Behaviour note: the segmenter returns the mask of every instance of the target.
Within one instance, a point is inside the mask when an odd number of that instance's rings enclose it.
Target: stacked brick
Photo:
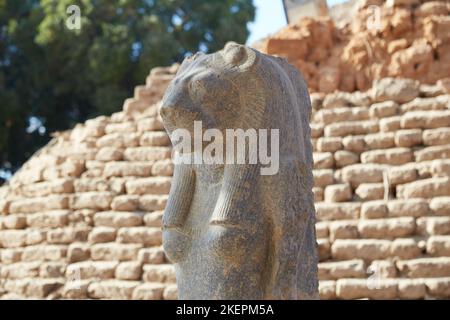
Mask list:
[[[420,85],[414,80],[386,78],[375,82],[371,90],[365,93],[356,92],[352,93],[337,92],[326,95],[312,94],[314,109],[311,122],[315,164],[314,168],[317,232],[320,260],[319,266],[320,294],[322,299],[405,299],[450,298],[450,92],[442,80],[436,85]]]
[[[161,247],[161,216],[167,200],[172,172],[170,141],[157,114],[157,107],[168,83],[173,77],[178,66],[153,69],[144,86],[137,87],[133,98],[125,100],[123,111],[114,114],[110,117],[101,116],[76,126],[73,130],[56,134],[52,141],[31,158],[14,176],[8,185],[0,188],[0,298],[9,298],[140,299],[175,299],[177,295],[174,272]]]
[[[175,299],[177,295],[174,272],[161,247],[161,216],[167,200],[173,168],[170,158],[170,142],[157,115],[158,103],[168,83],[177,69],[173,67],[153,69],[146,84],[136,88],[135,97],[126,101],[123,110],[108,117],[95,118],[66,132],[58,133],[48,145],[35,154],[0,192],[0,298],[93,299]],[[444,79],[435,85],[421,85],[415,80],[386,78],[375,82],[373,88],[366,92],[337,92],[330,94],[312,94],[311,132],[314,151],[314,193],[316,203],[320,293],[322,299],[373,299],[450,298],[450,95],[449,80]]]
[[[341,27],[336,25],[330,17],[305,18],[284,28],[274,35],[265,40],[261,47],[264,52],[285,57],[303,73],[311,91],[330,93],[336,90],[351,92],[356,90],[365,91],[370,88],[374,79],[389,77],[409,78],[419,80],[423,83],[434,84],[440,79],[450,77],[450,3],[446,0],[360,0],[356,2],[354,15],[347,13],[350,23]]]

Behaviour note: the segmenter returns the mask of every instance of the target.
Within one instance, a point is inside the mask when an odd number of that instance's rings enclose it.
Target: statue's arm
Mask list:
[[[239,165],[237,164],[225,166],[223,182],[218,199],[215,206],[210,222],[212,224],[217,224],[234,226],[239,227],[245,219],[246,213],[241,207],[247,202],[250,196],[254,193],[255,179],[257,179],[257,174],[259,174],[259,165],[245,164]]]
[[[175,165],[169,197],[163,217],[163,228],[178,228],[182,226],[189,212],[193,195],[195,190],[195,173],[190,165],[183,164]]]

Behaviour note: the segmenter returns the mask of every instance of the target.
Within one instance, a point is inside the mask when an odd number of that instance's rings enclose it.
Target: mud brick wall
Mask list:
[[[373,80],[388,77],[412,78],[428,84],[435,84],[439,79],[450,77],[450,2],[445,0],[432,1],[426,0],[396,0],[392,1],[376,0],[360,0],[352,10],[346,14],[351,15],[350,23],[342,27],[337,27],[331,18],[305,18],[282,29],[277,33],[265,40],[260,49],[267,53],[285,57],[303,73],[311,91],[330,93],[336,90],[351,92],[357,90],[364,91],[370,89]],[[378,6],[379,10],[374,12],[374,6]],[[380,19],[377,23],[377,15]]]
[[[123,110],[108,117],[101,116],[55,136],[51,142],[31,158],[7,185],[0,189],[0,298],[149,299],[177,299],[174,271],[161,248],[161,218],[170,186],[172,171],[170,142],[157,115],[158,102],[177,67],[153,69],[145,84],[136,88],[135,97],[126,101]],[[311,95],[313,110],[311,117],[312,139],[314,151],[314,190],[316,204],[320,289],[321,299],[369,299],[450,298],[450,91],[448,80],[439,81],[437,85],[422,85],[415,80],[386,78],[374,83],[374,87],[366,92],[336,92],[328,95],[315,93]]]

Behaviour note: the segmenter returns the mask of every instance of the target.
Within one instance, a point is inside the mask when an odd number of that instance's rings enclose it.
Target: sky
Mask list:
[[[253,0],[256,7],[256,14],[255,21],[249,24],[250,34],[246,44],[251,44],[258,40],[276,32],[284,26],[286,25],[286,21],[282,3],[282,0]],[[327,0],[328,5],[330,6],[335,4],[344,2],[346,0]]]

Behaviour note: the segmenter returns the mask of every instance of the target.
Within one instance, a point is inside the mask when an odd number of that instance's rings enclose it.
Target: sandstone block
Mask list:
[[[156,176],[172,176],[173,174],[173,163],[171,159],[168,159],[164,160],[158,160],[154,162],[151,171],[151,175]]]
[[[379,128],[377,121],[370,120],[366,121],[354,121],[352,122],[348,121],[330,124],[325,127],[324,132],[325,137],[342,137],[350,135],[366,135],[366,134],[378,132]]]
[[[336,299],[336,293],[335,295],[336,286],[336,282],[332,280],[325,280],[319,282],[319,295],[321,300],[329,300]]]
[[[164,285],[156,283],[144,283],[140,285],[133,291],[132,299],[135,300],[161,300],[163,299]]]
[[[100,243],[111,242],[115,240],[116,234],[116,229],[111,227],[94,227],[88,237],[89,242],[94,243]]]
[[[362,135],[357,136],[351,135],[353,136],[347,136],[342,139],[343,147],[344,145],[345,150],[353,152],[358,153],[365,151],[367,149],[367,145],[366,145],[364,136]]]
[[[133,122],[129,121],[125,122],[117,123],[111,123],[106,125],[105,130],[106,134],[117,133],[131,133],[136,131],[136,126]]]
[[[356,154],[352,152],[344,150],[339,150],[334,153],[334,157],[336,168],[340,168],[360,162],[359,161],[359,155]]]
[[[47,242],[54,244],[69,244],[73,242],[80,241],[86,241],[90,232],[90,228],[82,227],[67,227],[65,228],[61,228],[49,230],[47,233]]]
[[[26,288],[26,295],[30,297],[43,298],[47,297],[49,294],[56,290],[64,285],[64,283],[63,279],[33,279]]]
[[[319,263],[318,268],[318,272],[319,280],[334,280],[344,278],[366,278],[366,272],[364,262],[365,261],[356,259],[354,260],[350,260],[335,262],[325,262]]]
[[[71,212],[67,210],[54,210],[56,211],[51,211],[32,214],[27,216],[27,223],[29,227],[36,228],[59,228],[67,226],[68,222],[68,218]]]
[[[377,201],[374,201],[364,202],[361,207],[361,218],[366,219],[372,219],[383,218],[387,217],[388,213],[388,208],[385,202],[386,201],[375,200]]]
[[[395,299],[397,296],[397,283],[393,280],[389,279],[381,280],[377,280],[371,281],[367,279],[339,279],[336,283],[336,296],[341,299],[359,299],[363,298],[378,299]]]
[[[133,147],[131,148],[127,148],[124,153],[124,160],[129,161],[154,161],[159,160],[170,159],[171,155],[171,148],[167,147]]]
[[[369,111],[371,119],[372,118],[382,118],[394,116],[398,113],[398,105],[396,102],[392,101],[386,101],[379,103],[375,103],[370,106],[370,111]]]
[[[384,79],[376,80],[375,79],[371,93],[373,101],[381,102],[389,100],[395,101],[399,103],[405,103],[411,101],[419,95],[419,82],[411,79],[382,78]]]
[[[363,200],[364,201],[369,201],[374,200],[383,199],[385,192],[385,188],[384,184],[380,183],[362,183],[356,188],[355,193],[359,199]]]
[[[399,130],[401,127],[401,116],[392,116],[394,117],[383,118],[379,120],[379,127],[381,132],[393,132]]]
[[[349,220],[345,220],[341,221],[334,221],[330,223],[329,224],[330,241],[334,241],[337,239],[355,239],[359,237],[357,225],[357,221]]]
[[[328,222],[320,221],[318,222],[317,222],[315,226],[316,228],[316,237],[319,238],[328,238],[329,234],[329,224]]]
[[[101,137],[96,141],[96,146],[99,148],[106,147],[110,147],[121,148],[137,146],[139,142],[138,135],[135,133],[122,134],[118,133],[111,133],[113,134],[108,134]]]
[[[133,291],[141,282],[135,281],[108,280],[110,281],[92,282],[88,287],[88,294],[90,298],[103,299],[107,299],[128,300],[132,298]]]
[[[88,294],[87,291],[88,287],[91,282],[90,280],[76,280],[74,281],[69,281],[65,282],[65,284],[62,290],[62,295],[64,298],[71,299],[84,299],[88,298]]]
[[[338,150],[342,149],[342,138],[340,137],[322,137],[317,140],[317,150],[321,152],[334,152]]]
[[[175,271],[172,265],[168,265],[161,264],[163,265],[143,265],[143,280],[147,282],[172,283],[176,283]]]
[[[18,214],[14,214],[16,215],[10,215],[6,216],[2,219],[3,227],[6,229],[23,229],[27,226],[27,222],[26,215]]]
[[[95,159],[99,161],[119,161],[123,159],[123,153],[121,149],[114,147],[104,147],[100,149],[96,155]]]
[[[439,178],[425,179],[417,181],[402,185],[397,186],[397,196],[401,198],[432,198],[442,196],[446,196],[450,195],[450,177],[441,177]]]
[[[403,217],[401,218],[381,219],[363,220],[359,221],[358,226],[358,231],[362,238],[367,238],[390,239],[404,237],[414,234],[416,226],[414,217]]]
[[[439,298],[447,298],[450,294],[450,277],[446,277],[444,278],[426,279],[425,282],[426,287],[429,294],[434,297]]]
[[[166,300],[177,300],[178,298],[178,292],[177,287],[175,284],[171,284],[166,286],[163,293],[163,299]]]
[[[144,219],[144,224],[149,227],[158,227],[158,228],[162,227],[162,221],[163,211],[155,211],[153,212],[152,212],[145,214]]]
[[[107,261],[82,261],[84,262],[79,262],[68,265],[66,271],[66,277],[70,277],[72,279],[82,280],[83,279],[109,279],[114,278],[115,270],[119,262]]]
[[[379,132],[381,133],[370,134],[366,135],[365,138],[366,145],[371,149],[385,149],[392,148],[395,146],[394,137],[395,137],[394,133],[390,132]]]
[[[124,280],[138,280],[141,278],[142,270],[142,266],[140,262],[134,261],[129,261],[125,262],[120,262],[115,271],[115,276],[117,279]]]
[[[113,193],[109,192],[88,192],[84,193],[78,193],[73,195],[71,199],[71,203],[70,204],[72,209],[86,209],[105,210],[109,209],[112,201],[114,197]]]
[[[421,234],[436,235],[445,235],[450,234],[450,217],[446,216],[441,217],[422,217],[417,220],[417,224],[418,230]]]
[[[353,187],[357,187],[359,185],[363,183],[376,183],[383,182],[383,172],[386,168],[384,166],[373,164],[355,164],[346,167],[342,169],[342,177],[343,181],[350,183]]]
[[[27,243],[27,231],[25,230],[2,230],[4,231],[0,231],[0,246],[4,248],[13,248],[22,247],[26,245]]]
[[[139,202],[139,209],[143,211],[155,211],[164,210],[165,207],[167,202],[168,196],[166,195],[144,195],[140,197]]]
[[[324,127],[323,124],[319,123],[311,123],[310,128],[311,126],[311,137],[314,138],[319,138],[322,136],[323,136]]]
[[[123,228],[119,229],[117,237],[117,241],[121,243],[141,243],[148,246],[161,245],[162,241],[162,236],[160,228],[142,227],[130,227],[128,228]]]
[[[408,216],[419,217],[427,215],[429,212],[429,207],[427,202],[423,199],[412,199],[404,200],[398,199],[400,200],[392,200],[388,202],[389,216],[392,217],[399,217]]]
[[[401,279],[398,283],[398,294],[400,299],[421,299],[425,298],[426,292],[426,287],[423,281],[418,279]]]
[[[319,153],[314,151],[313,155],[314,165],[314,169],[326,169],[333,168],[334,164],[334,161],[333,154],[329,152]]]
[[[40,277],[45,278],[64,278],[65,276],[65,272],[66,264],[63,262],[46,262],[42,264],[41,263],[39,274]]]
[[[150,248],[144,248],[139,251],[138,256],[138,260],[143,263],[146,264],[161,264],[165,261],[165,256],[164,251],[162,247],[154,247]]]
[[[139,197],[136,195],[121,195],[115,197],[112,202],[111,205],[112,210],[117,211],[133,211],[137,210],[139,203]]]
[[[160,131],[156,131],[152,132],[145,132],[141,135],[140,142],[140,146],[170,146],[171,144],[169,137],[166,132]]]
[[[39,274],[40,262],[20,262],[3,266],[0,270],[0,275],[2,279],[17,279],[30,278],[37,277]]]
[[[410,278],[418,278],[441,277],[450,277],[450,257],[439,257],[437,258],[422,258],[410,260],[402,260],[397,262],[397,267],[403,276]]]
[[[105,243],[101,244],[95,244],[90,248],[91,256],[92,260],[108,260],[121,261],[136,260],[138,255],[139,250],[144,246],[141,244],[131,244],[109,243]]]
[[[425,161],[437,159],[449,159],[450,157],[450,143],[449,145],[437,146],[433,146],[425,148],[419,150],[414,153],[416,161],[420,162],[421,161]]]
[[[21,260],[23,249],[19,248],[14,248],[16,249],[4,249],[0,250],[0,260],[2,263],[3,264],[9,264],[18,262]]]
[[[52,195],[45,197],[40,197],[24,199],[13,201],[10,205],[9,212],[13,214],[18,213],[30,213],[46,211],[62,209],[68,209],[69,201],[68,196],[64,195]]]
[[[331,252],[331,248],[330,241],[327,239],[317,239],[318,254],[319,260],[320,261],[325,261],[330,258]]]
[[[352,191],[349,185],[350,184],[337,184],[333,185],[330,185],[325,188],[325,191],[324,196],[325,202],[343,202],[351,200],[352,196]]]
[[[443,216],[450,215],[450,197],[436,197],[432,199],[431,200],[429,205],[431,210],[435,216]]]
[[[137,128],[139,132],[150,131],[164,130],[164,127],[160,121],[154,117],[150,118],[147,118],[141,119],[138,121]]]
[[[418,179],[418,173],[416,168],[412,166],[408,165],[403,165],[405,166],[396,166],[388,169],[387,174],[388,172],[388,179],[389,185],[394,186],[398,185],[399,184],[403,184],[414,181]]]
[[[431,236],[427,241],[427,245],[426,249],[427,253],[433,256],[450,256],[450,236]]]
[[[333,184],[333,170],[329,169],[320,169],[316,170],[313,170],[314,186],[323,188],[329,185]]]
[[[403,115],[401,119],[401,127],[405,129],[420,128],[425,129],[429,129],[445,127],[450,127],[450,111],[415,111],[413,112],[409,112]]]
[[[394,165],[401,165],[413,161],[413,155],[412,151],[408,148],[391,148],[393,149],[381,150],[374,150],[363,152],[361,155],[361,163],[374,163]]]
[[[344,260],[348,260],[357,258],[365,260],[376,260],[388,258],[391,244],[391,241],[387,240],[363,239],[365,240],[342,239],[338,239],[332,244],[331,249],[331,254],[334,259]]]
[[[313,187],[312,191],[314,196],[314,202],[319,202],[324,201],[324,190],[321,188],[317,187]]]
[[[103,174],[106,177],[116,177],[135,176],[139,176],[143,177],[151,175],[152,168],[152,164],[147,162],[138,162],[119,161],[115,162],[110,162],[106,163]]]
[[[67,252],[67,259],[69,263],[72,263],[84,261],[89,259],[90,257],[90,251],[89,244],[85,243],[73,243],[69,245]]]
[[[361,205],[357,203],[316,203],[315,205],[317,218],[319,221],[328,220],[335,220],[356,219],[359,217],[360,209]]]
[[[74,189],[73,183],[73,179],[68,179],[62,178],[64,179],[58,179],[51,181],[42,182],[31,184],[24,185],[21,189],[23,195],[27,197],[42,197],[54,194],[65,193],[72,193]]]
[[[120,211],[116,212],[112,211],[105,211],[103,212],[99,212],[95,214],[94,218],[94,222],[96,226],[117,227],[129,227],[138,226],[142,225],[143,219],[143,214],[139,212],[124,212]]]
[[[171,178],[167,177],[150,177],[148,178],[140,178],[131,180],[126,182],[126,189],[128,194],[142,195],[145,194],[168,194],[170,189],[171,182]]]
[[[400,130],[395,133],[395,144],[398,148],[399,147],[409,148],[413,146],[420,145],[422,142],[422,130],[420,129],[407,129],[405,130]]]
[[[434,129],[424,130],[423,132],[423,136],[422,136],[424,144],[428,146],[434,146],[441,145],[450,144],[450,128],[437,128],[439,129]]]

